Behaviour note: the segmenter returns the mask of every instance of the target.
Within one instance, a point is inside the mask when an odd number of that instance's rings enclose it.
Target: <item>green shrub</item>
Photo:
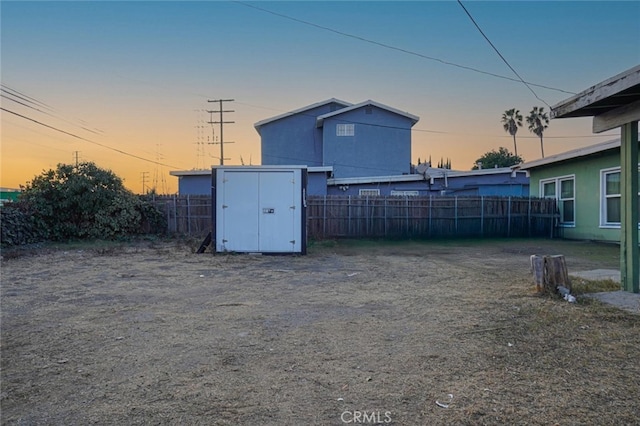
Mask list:
[[[45,240],[47,232],[43,227],[39,227],[33,215],[29,213],[27,204],[21,203],[8,203],[0,207],[0,241],[3,246],[15,246],[40,242]]]
[[[26,186],[21,193],[20,203],[31,213],[24,226],[30,225],[42,233],[42,238],[55,241],[67,241],[71,239],[95,238],[102,239],[116,239],[136,234],[151,233],[159,234],[165,231],[164,216],[150,203],[125,188],[121,179],[112,172],[98,167],[93,163],[80,163],[76,165],[59,164],[55,170],[45,171]],[[26,232],[10,226],[7,230],[7,238],[12,241],[16,239],[13,235]],[[20,219],[12,219],[17,223]]]

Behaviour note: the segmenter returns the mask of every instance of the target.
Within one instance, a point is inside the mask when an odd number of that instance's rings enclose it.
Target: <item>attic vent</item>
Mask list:
[[[365,110],[365,114],[369,114],[368,115],[372,114],[373,110],[372,107],[366,107]]]

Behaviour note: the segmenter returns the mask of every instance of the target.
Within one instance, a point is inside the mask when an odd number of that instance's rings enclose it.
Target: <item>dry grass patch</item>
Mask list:
[[[592,293],[615,291],[621,290],[621,287],[620,283],[610,279],[600,280],[590,280],[579,278],[572,278],[572,294],[576,295],[580,295]]]
[[[536,253],[563,253],[570,269],[610,268],[617,260],[607,252],[582,243],[538,240],[520,241],[338,242],[314,245],[307,256],[194,255],[189,247],[171,242],[117,251],[66,250],[8,260],[2,263],[2,337],[1,403],[3,424],[256,424],[275,425],[304,424],[341,425],[344,412],[390,413],[391,425],[559,424],[635,424],[640,415],[637,402],[640,397],[640,317],[598,304],[569,303],[557,298],[536,295],[529,269],[529,255]],[[435,401],[448,402],[448,409],[437,405]]]

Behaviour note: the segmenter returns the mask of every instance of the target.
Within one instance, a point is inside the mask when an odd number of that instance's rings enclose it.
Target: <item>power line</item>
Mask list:
[[[486,71],[480,69],[451,62],[438,58],[429,56],[406,49],[394,46],[345,32],[287,15],[276,12],[237,0],[233,3],[236,3],[266,13],[319,29],[364,42],[388,49],[397,51],[429,60],[441,63],[445,65],[451,66],[498,78],[521,83],[522,79],[520,80]],[[568,94],[575,95],[575,93],[561,89],[539,84],[528,82],[529,85],[556,91]]]
[[[43,126],[67,135],[102,147],[136,159],[155,164],[167,167],[174,169],[181,169],[175,166],[165,164],[144,158],[109,146],[101,143],[97,142],[91,140],[57,128],[41,122],[34,119],[15,112],[7,109],[3,107],[0,107],[0,110],[4,111]]]
[[[440,134],[486,136],[500,138],[509,138],[512,136],[504,135],[484,135],[465,133],[461,133],[435,130],[410,128],[411,132],[432,133]],[[281,113],[289,113],[290,111],[277,108],[253,104],[234,100],[236,103],[254,108],[269,110]],[[545,136],[545,138],[554,139],[587,138],[596,138],[611,135],[604,134],[600,135],[552,136]],[[404,129],[403,127],[386,126],[372,123],[364,123],[344,120],[343,123],[364,124],[371,126],[375,126],[391,128]],[[169,88],[173,86],[163,85],[147,82],[144,83],[153,86],[164,88]],[[185,92],[205,98],[209,98],[209,96],[201,93]],[[311,117],[316,117],[316,115],[300,113],[300,115]],[[536,136],[519,136],[519,138],[539,138]],[[558,90],[570,94],[575,94],[572,92],[564,91],[560,89],[548,88],[554,90]],[[517,82],[522,82],[519,80],[506,77],[506,79]],[[528,83],[538,87],[547,87],[530,83]],[[138,80],[132,79],[135,81],[140,81]]]
[[[449,135],[465,135],[489,137],[502,138],[512,138],[508,135],[486,135],[474,133],[463,133],[444,131],[425,129],[408,128],[400,126],[385,125],[376,123],[368,123],[351,120],[338,119],[334,121],[344,124],[355,124],[374,127],[403,130],[410,130],[411,132],[426,133]],[[611,134],[599,134],[599,135],[555,136],[545,136],[545,138],[558,139],[583,138],[599,138],[605,136],[611,136]],[[297,115],[314,118],[318,115],[301,112]],[[539,139],[539,136],[518,136],[521,138],[532,138]],[[265,108],[275,110],[273,111],[285,112],[284,110],[264,107]],[[248,105],[256,107],[259,106],[244,103],[244,105]],[[292,111],[286,111],[287,113]]]
[[[19,91],[11,88],[6,85],[2,84],[0,90],[0,96],[13,102],[60,120],[80,128],[86,131],[96,134],[104,133],[104,131],[97,129],[94,130],[72,122],[55,114],[51,113],[56,110],[43,102],[38,100]],[[39,108],[43,108],[49,111],[44,111]],[[20,101],[15,99],[14,98],[20,99]]]
[[[56,118],[68,123],[69,124],[75,125],[75,124],[67,120],[61,118],[57,116],[46,111],[44,111],[34,106],[18,101],[3,94],[0,94],[0,97],[2,97],[18,104],[29,108],[54,118]],[[82,126],[76,126],[82,129],[95,134],[99,134],[99,132],[92,130]]]
[[[0,84],[0,86],[4,88],[2,90],[12,95],[22,99],[25,101],[41,106],[53,111],[53,108],[45,103],[8,86],[4,84]]]
[[[538,96],[528,83],[524,81],[518,73],[510,64],[496,47],[486,35],[480,27],[473,17],[462,3],[461,0],[457,0],[458,3],[462,8],[480,33],[498,55],[502,60],[511,70],[518,78],[531,92],[535,97],[546,105],[550,108],[552,107],[549,104]]]

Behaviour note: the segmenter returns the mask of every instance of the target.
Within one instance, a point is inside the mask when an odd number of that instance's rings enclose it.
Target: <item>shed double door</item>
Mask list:
[[[222,245],[226,251],[259,252],[292,252],[299,251],[301,240],[299,230],[301,224],[299,218],[301,206],[296,206],[296,177],[293,171],[243,172],[226,171],[223,178],[222,225]]]

